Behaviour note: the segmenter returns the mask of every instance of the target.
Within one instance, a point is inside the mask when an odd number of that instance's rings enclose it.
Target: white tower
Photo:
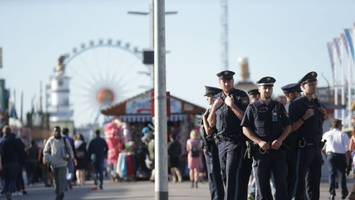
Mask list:
[[[55,69],[55,75],[51,77],[50,84],[50,103],[49,107],[50,117],[50,123],[53,124],[64,123],[64,124],[68,123],[72,123],[73,112],[70,107],[70,103],[69,98],[70,91],[69,87],[70,77],[65,75],[65,63],[64,65],[65,56],[61,56],[58,61],[58,65]]]

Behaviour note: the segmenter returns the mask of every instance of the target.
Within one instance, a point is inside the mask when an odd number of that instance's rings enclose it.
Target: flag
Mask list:
[[[334,46],[336,50],[337,58],[337,60],[340,62],[338,63],[342,63],[340,49],[339,42],[338,44],[339,40],[338,38],[334,38],[333,41]]]
[[[16,112],[15,104],[11,102],[10,104],[9,113],[9,118],[11,118],[18,119],[17,110]]]
[[[350,29],[346,29],[344,30],[345,34],[346,41],[347,41],[351,56],[352,56],[352,57],[354,61],[354,52],[353,39],[352,30]]]
[[[345,50],[347,55],[349,55],[349,48],[347,40],[343,32],[342,34],[341,32],[340,37],[341,38],[339,38]]]

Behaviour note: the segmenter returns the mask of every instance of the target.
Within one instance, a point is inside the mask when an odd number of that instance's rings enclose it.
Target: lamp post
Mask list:
[[[143,56],[152,56],[153,52],[154,38],[154,9],[153,4],[154,6],[154,0],[150,0],[149,6],[149,10],[148,12],[144,11],[129,11],[126,13],[133,15],[148,16],[149,18],[149,32],[148,30],[149,38],[149,43],[148,47],[145,51]],[[147,64],[150,69],[149,75],[151,76],[152,84],[153,88],[154,86],[154,66],[153,68],[154,59],[152,59],[148,58],[149,62],[143,64]],[[164,11],[163,15],[171,15],[178,14],[178,12],[176,11],[165,11],[165,8]]]
[[[155,117],[154,116],[155,131],[155,198],[157,200],[168,200],[168,183],[167,140],[167,129],[166,90],[166,59],[165,36],[165,0],[154,0],[154,53],[154,109]]]

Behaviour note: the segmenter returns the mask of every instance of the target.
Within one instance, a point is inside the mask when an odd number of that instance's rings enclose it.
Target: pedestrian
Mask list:
[[[16,138],[17,144],[20,150],[20,157],[19,168],[16,180],[16,185],[17,191],[23,194],[23,195],[27,195],[27,192],[25,188],[25,183],[23,173],[25,166],[25,165],[28,161],[28,157],[26,155],[25,144],[22,140],[21,138]]]
[[[355,177],[355,128],[354,126],[351,133],[351,137],[349,143],[349,151],[351,155],[352,161],[351,165],[352,167],[352,174],[353,180]],[[352,187],[351,194],[349,195],[349,199],[351,200],[355,199],[355,185],[354,183]]]
[[[224,198],[224,192],[223,183],[222,179],[218,153],[218,148],[214,138],[217,133],[216,127],[211,127],[209,124],[207,119],[210,112],[210,108],[208,108],[204,114],[202,120],[202,125],[200,133],[201,133],[201,138],[203,142],[203,151],[206,162],[207,174],[209,185],[211,200],[219,200]],[[218,88],[207,86],[205,86],[205,95],[207,98],[207,102],[210,107],[213,103],[213,96],[222,91]]]
[[[22,155],[22,150],[16,138],[15,134],[13,134],[10,127],[6,125],[3,129],[4,136],[3,137],[0,144],[1,148],[0,147],[1,161],[3,175],[2,177],[4,181],[4,185],[2,193],[4,193],[6,199],[11,199],[12,195],[16,190],[16,180],[18,176],[20,169],[21,158],[23,154]]]
[[[349,151],[351,155],[352,165],[352,175],[354,179],[355,177],[355,128],[354,126],[351,132],[351,136],[349,142]]]
[[[69,129],[66,127],[64,127],[62,131],[63,136],[67,141],[67,142],[71,147],[72,150],[73,148],[74,157],[71,158],[73,159],[68,160],[67,171],[67,178],[68,184],[66,185],[70,188],[68,189],[72,189],[72,186],[73,182],[75,179],[76,178],[74,174],[75,174],[75,169],[76,161],[75,159],[76,157],[74,149],[75,149],[74,144],[74,140],[69,134]]]
[[[33,140],[32,139],[30,148],[26,151],[26,155],[28,158],[26,164],[26,172],[28,176],[28,184],[33,184],[38,181],[39,177],[38,172],[38,159],[40,151],[35,141]]]
[[[44,155],[44,163],[48,163],[50,166],[54,176],[55,186],[56,200],[60,200],[64,199],[64,192],[67,186],[67,182],[66,177],[68,161],[74,158],[74,154],[70,144],[67,141],[61,134],[61,129],[59,126],[55,126],[53,131],[53,135],[48,139],[46,143],[43,151]]]
[[[201,142],[196,131],[194,130],[193,129],[190,133],[190,139],[187,140],[186,144],[186,148],[188,155],[188,163],[189,173],[191,184],[191,188],[198,188],[199,175],[199,171],[201,167]]]
[[[168,149],[169,165],[170,170],[173,181],[181,183],[182,181],[182,177],[180,169],[180,161],[181,151],[182,153],[181,145],[178,140],[176,140],[175,136],[172,134],[170,134],[169,137],[170,141],[168,145]]]
[[[349,160],[349,139],[348,135],[341,131],[342,129],[342,121],[338,119],[334,119],[331,130],[323,134],[322,139],[325,143],[325,150],[327,157],[327,159],[330,165],[329,183],[329,187],[330,199],[334,200],[336,195],[336,181],[337,173],[340,172],[341,182],[342,195],[342,199],[345,199],[348,195],[348,191],[346,182],[346,174],[347,164]]]
[[[248,181],[251,171],[251,160],[244,158],[246,150],[246,137],[243,135],[240,123],[243,117],[245,110],[249,103],[248,95],[242,91],[234,88],[234,82],[233,75],[236,73],[226,70],[217,74],[222,92],[215,95],[215,99],[208,117],[209,126],[214,127],[215,125],[218,133],[216,136],[218,145],[219,157],[223,182],[225,190],[224,195],[224,199],[226,200],[243,199],[241,200],[247,199]]]
[[[270,187],[270,181],[272,175],[275,188],[275,200],[283,200],[287,199],[287,187],[286,176],[287,172],[286,161],[286,155],[285,151],[282,147],[283,142],[292,129],[288,119],[284,106],[280,103],[272,99],[273,87],[276,80],[272,77],[262,77],[257,83],[260,94],[260,99],[249,105],[246,110],[244,117],[241,123],[245,135],[256,144],[255,147],[253,157],[254,162],[253,166],[255,171],[257,191],[256,199],[263,200],[269,200],[273,199]]]
[[[303,92],[303,95],[295,99],[289,106],[289,117],[292,124],[292,134],[297,134],[297,147],[296,166],[297,172],[296,176],[297,178],[295,186],[290,192],[293,198],[299,200],[303,200],[307,197],[308,200],[319,200],[320,196],[320,184],[322,159],[321,152],[321,140],[323,132],[322,128],[326,113],[316,97],[317,79],[317,72],[309,72],[298,82]]]
[[[103,175],[105,168],[105,159],[107,159],[108,147],[106,141],[102,138],[100,136],[100,131],[98,128],[95,132],[96,137],[90,141],[88,148],[88,157],[90,158],[95,170],[95,186],[102,190],[103,188]]]
[[[74,142],[75,151],[76,161],[76,173],[77,185],[83,186],[85,183],[85,179],[87,166],[88,164],[87,159],[88,161],[87,151],[86,147],[87,145],[82,134],[76,134]]]
[[[41,146],[40,150],[40,154],[39,158],[41,169],[42,175],[42,179],[45,187],[52,187],[53,183],[53,174],[50,166],[49,163],[42,162],[44,161],[44,152],[43,152],[46,142],[47,144],[47,139],[44,139]]]
[[[148,147],[149,159],[148,166],[151,171],[150,181],[154,181],[155,179],[155,139],[154,132],[153,132],[150,139],[148,143]]]

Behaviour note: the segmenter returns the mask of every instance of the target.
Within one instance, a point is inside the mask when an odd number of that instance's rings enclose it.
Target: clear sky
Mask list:
[[[39,81],[47,83],[60,54],[70,52],[72,48],[84,42],[101,38],[110,38],[122,40],[143,48],[148,46],[148,17],[127,15],[127,11],[133,10],[142,11],[148,11],[148,0],[11,0],[0,0],[0,45],[4,50],[4,67],[0,72],[0,76],[6,79],[8,88],[16,89],[18,95],[23,89],[25,96],[25,108],[29,110],[31,98],[39,93]],[[349,0],[230,0],[229,15],[230,69],[238,72],[237,63],[238,57],[247,56],[250,63],[251,79],[255,81],[266,75],[273,76],[277,79],[275,93],[281,94],[280,86],[291,82],[295,82],[310,70],[314,70],[323,75],[331,82],[331,70],[326,46],[326,42],[339,35],[344,29],[352,26],[355,21],[355,1]],[[221,70],[220,51],[220,5],[218,0],[166,0],[166,9],[179,11],[178,15],[167,16],[166,20],[167,24],[167,49],[172,52],[167,55],[167,87],[173,95],[180,97],[200,105],[206,105],[203,96],[204,85],[217,85],[217,79],[215,74]],[[110,57],[100,58],[109,63],[114,57],[128,63],[133,56],[121,50],[116,52],[110,53]],[[320,85],[326,85],[326,81],[320,76],[319,81]],[[126,80],[128,84],[140,85],[134,80]],[[71,74],[73,79],[79,80],[78,75]],[[87,68],[95,68],[95,65],[88,64]],[[90,55],[94,56],[94,51]]]

